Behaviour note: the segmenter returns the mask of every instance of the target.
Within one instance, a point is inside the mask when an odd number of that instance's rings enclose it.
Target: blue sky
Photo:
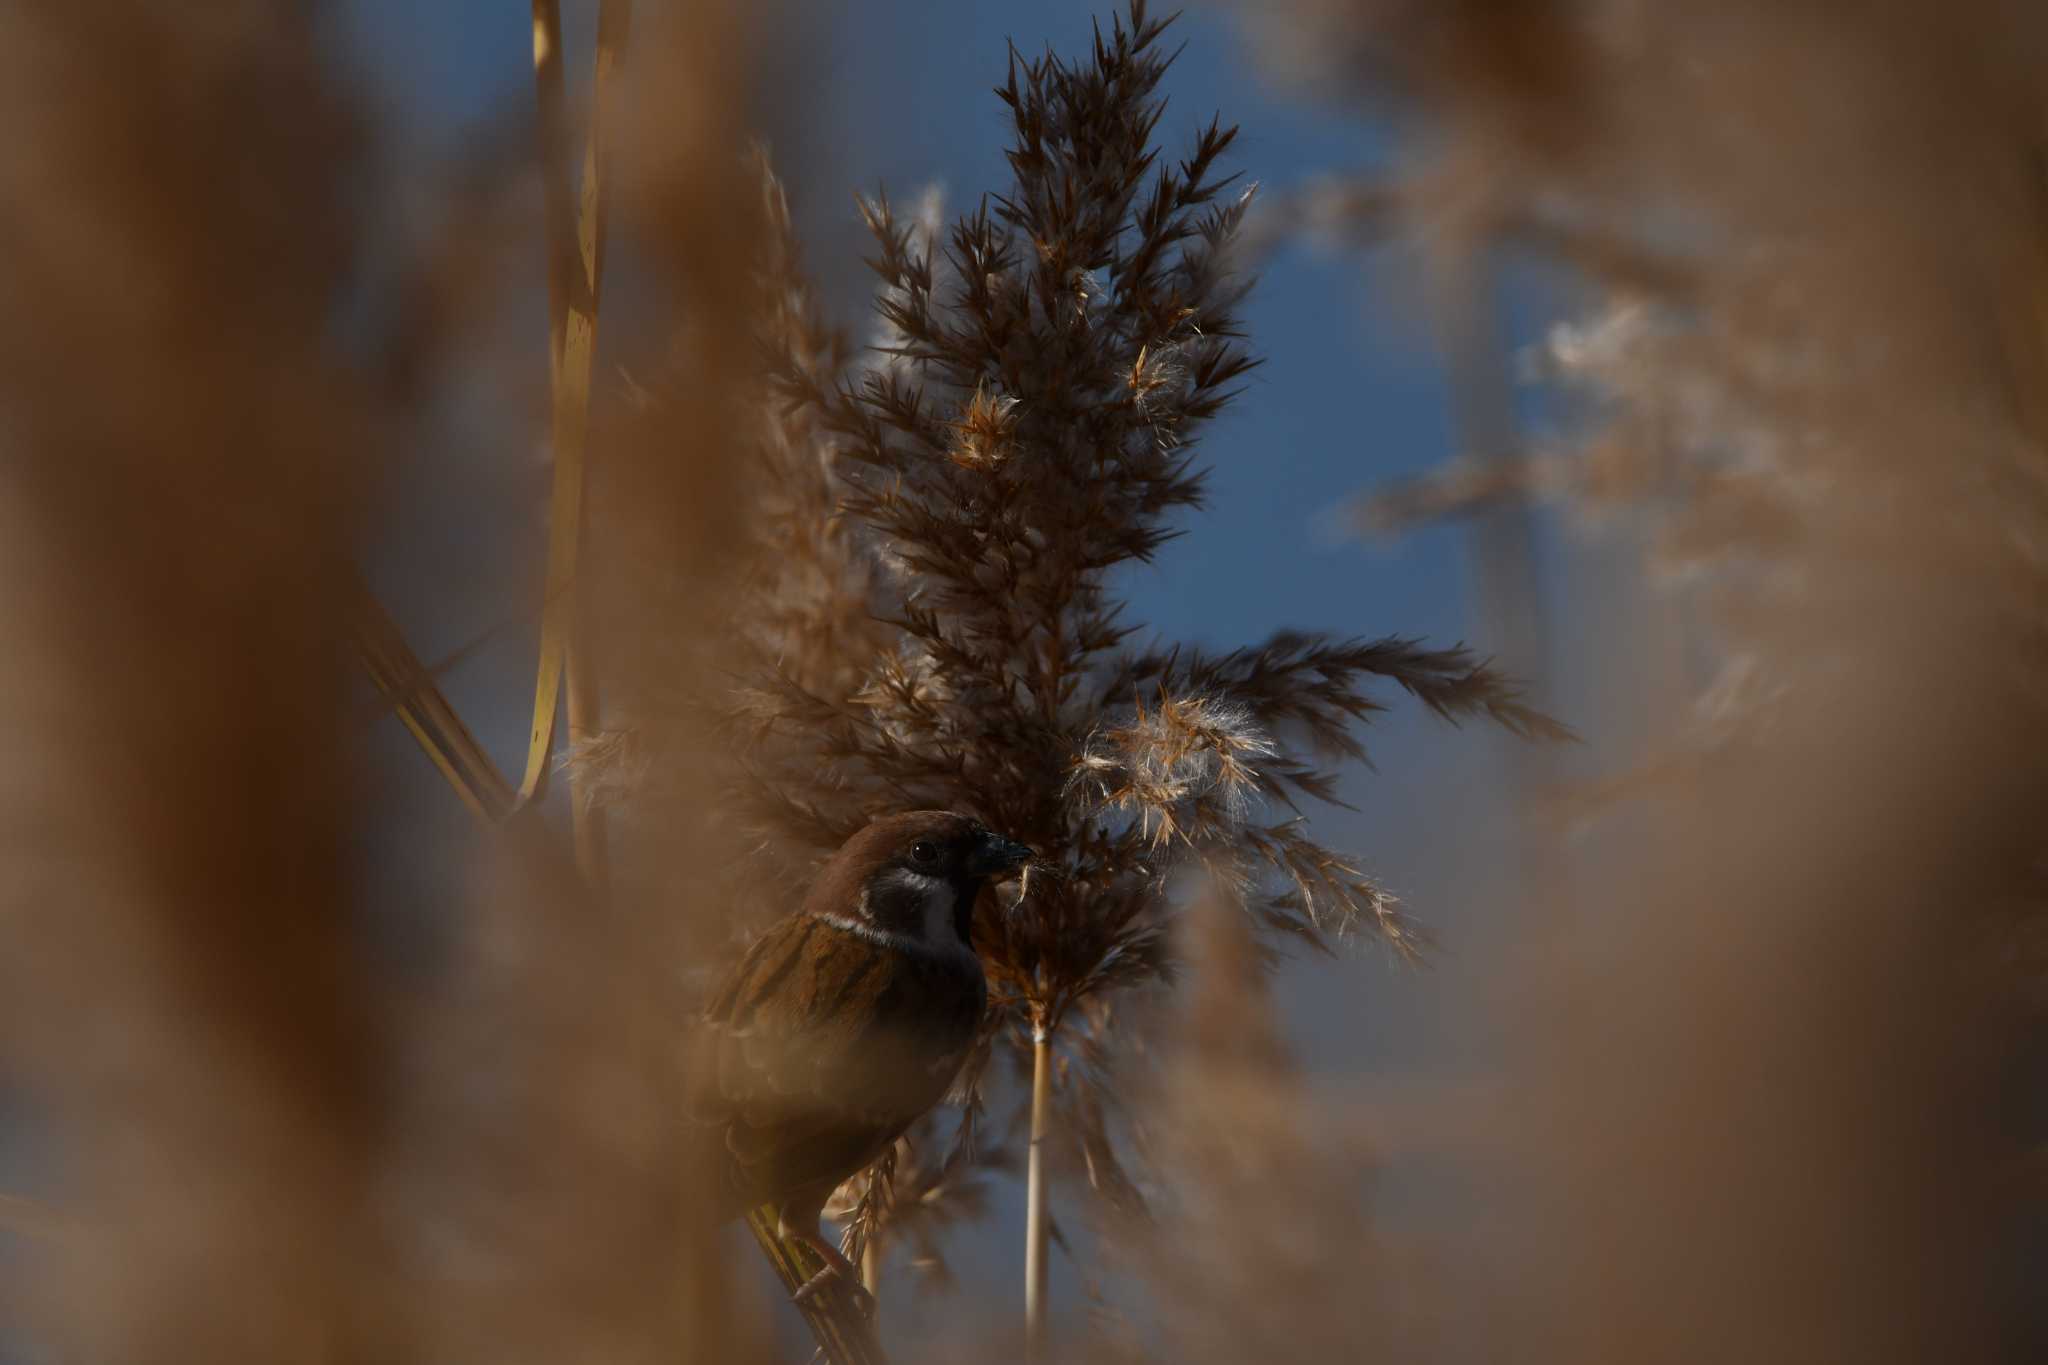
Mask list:
[[[1488,648],[1471,623],[1464,532],[1438,527],[1383,547],[1337,542],[1325,530],[1330,509],[1359,488],[1424,469],[1454,454],[1450,399],[1414,289],[1415,263],[1392,249],[1361,261],[1292,246],[1270,260],[1245,312],[1252,341],[1268,362],[1203,444],[1212,475],[1210,507],[1185,519],[1187,534],[1126,580],[1131,615],[1165,638],[1228,648],[1291,626],[1349,635],[1409,634]],[[936,183],[954,210],[1003,185],[1003,110],[989,91],[1003,76],[1006,45],[1083,52],[1096,8],[1070,0],[1002,7],[926,0],[874,0],[858,6],[785,7],[772,22],[763,120],[804,236],[807,261],[843,320],[865,331],[852,193],[884,186],[899,202]],[[1324,1075],[1445,1078],[1484,1064],[1485,1015],[1472,1009],[1488,951],[1516,905],[1506,873],[1499,739],[1483,730],[1454,730],[1397,703],[1370,741],[1378,771],[1347,773],[1343,792],[1358,809],[1317,816],[1324,841],[1355,851],[1445,939],[1446,953],[1429,973],[1400,972],[1370,950],[1340,964],[1290,967],[1278,990],[1306,1059]],[[527,8],[478,0],[354,0],[342,10],[350,40],[374,65],[382,114],[426,157],[459,157],[468,141],[525,128],[531,101]],[[1179,21],[1186,50],[1168,79],[1162,134],[1171,150],[1217,113],[1243,127],[1231,164],[1271,194],[1327,172],[1386,164],[1387,138],[1355,112],[1314,107],[1280,95],[1263,80],[1227,13],[1201,8]],[[516,632],[450,678],[450,690],[513,767],[532,644]],[[443,833],[462,819],[401,738],[389,738],[389,780]],[[448,524],[424,513],[412,533],[401,528],[380,574],[460,573],[461,557],[423,528]],[[485,624],[469,610],[408,618],[430,659]],[[572,70],[588,63],[591,8],[569,4]],[[441,484],[429,499],[464,499],[463,516],[505,516],[507,508]],[[1519,334],[1526,341],[1551,296],[1539,289],[1518,294]],[[1596,627],[1586,615],[1562,623],[1567,640]],[[1007,1238],[985,1269],[1009,1275]],[[1567,720],[1573,695],[1591,696],[1564,678]]]

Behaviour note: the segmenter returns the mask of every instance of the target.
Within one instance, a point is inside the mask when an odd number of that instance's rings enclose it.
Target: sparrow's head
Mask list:
[[[847,841],[821,871],[805,903],[805,912],[851,920],[888,934],[938,949],[969,944],[974,903],[984,883],[1019,871],[1032,856],[1031,849],[992,831],[971,817],[946,811],[915,811],[878,818]]]

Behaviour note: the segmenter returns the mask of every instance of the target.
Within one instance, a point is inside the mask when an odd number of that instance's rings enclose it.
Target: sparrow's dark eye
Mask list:
[[[938,849],[933,842],[926,840],[918,840],[911,846],[910,855],[913,861],[919,864],[928,866],[934,864],[938,858]]]

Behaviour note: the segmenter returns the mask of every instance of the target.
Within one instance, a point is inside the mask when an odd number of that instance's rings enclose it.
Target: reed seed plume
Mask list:
[[[1383,708],[1373,684],[1390,682],[1448,721],[1476,715],[1532,738],[1564,734],[1474,655],[1399,638],[1352,642],[1293,632],[1219,655],[1183,648],[1134,650],[1110,581],[1117,566],[1151,558],[1174,534],[1167,519],[1202,499],[1196,441],[1254,365],[1234,313],[1248,285],[1232,255],[1253,196],[1218,169],[1235,133],[1212,120],[1178,162],[1156,150],[1166,25],[1140,6],[1113,22],[1084,61],[1013,56],[1000,96],[1012,123],[1014,184],[942,230],[933,212],[906,221],[880,193],[860,206],[876,247],[878,346],[860,361],[822,315],[802,272],[783,191],[757,152],[749,203],[757,241],[742,303],[768,372],[711,387],[689,351],[637,379],[641,420],[673,428],[711,392],[739,450],[753,507],[730,522],[732,607],[714,618],[698,581],[658,635],[700,652],[678,673],[711,684],[695,702],[679,687],[615,708],[635,732],[580,749],[590,788],[617,794],[625,827],[658,832],[671,786],[688,802],[706,770],[727,774],[719,895],[757,915],[791,903],[815,863],[878,813],[920,807],[966,810],[1039,851],[1015,897],[983,905],[974,936],[997,1002],[962,1087],[968,1120],[922,1124],[907,1139],[916,1165],[888,1163],[843,1196],[849,1254],[907,1236],[920,1263],[944,1273],[934,1229],[968,1214],[983,1169],[1007,1148],[980,1138],[981,1076],[992,1061],[1064,1046],[1059,1068],[1038,1064],[1092,1188],[1140,1204],[1115,1103],[1111,995],[1169,977],[1172,879],[1184,867],[1224,878],[1262,940],[1298,939],[1321,951],[1355,928],[1412,957],[1427,940],[1358,863],[1314,841],[1299,806],[1336,800],[1335,762],[1366,759],[1355,729]],[[716,714],[724,758],[698,748],[651,757],[641,717]]]
[[[766,520],[736,630],[750,662],[739,690],[720,702],[735,755],[734,810],[760,856],[742,874],[785,889],[875,814],[917,806],[966,810],[1040,851],[1027,896],[980,912],[974,938],[998,1001],[991,1036],[1043,1051],[1057,1035],[1075,1049],[1106,1047],[1109,993],[1166,977],[1172,876],[1182,866],[1224,870],[1261,935],[1295,936],[1318,948],[1359,926],[1408,954],[1423,940],[1357,863],[1315,843],[1296,806],[1335,798],[1333,761],[1365,758],[1354,729],[1382,708],[1373,685],[1390,682],[1448,720],[1482,716],[1526,736],[1563,734],[1470,653],[1395,638],[1349,642],[1289,631],[1216,657],[1193,649],[1133,650],[1112,572],[1152,558],[1175,535],[1168,518],[1202,501],[1197,441],[1254,366],[1235,312],[1248,286],[1232,251],[1254,196],[1220,168],[1236,134],[1212,119],[1177,161],[1157,150],[1167,22],[1135,4],[1078,61],[1013,53],[999,96],[1012,126],[1011,183],[941,231],[899,217],[883,193],[860,202],[873,242],[881,341],[873,361],[852,364],[800,283],[779,190],[769,180],[760,267],[775,400],[752,453],[778,504],[810,515]],[[1112,1096],[1062,1084],[1062,1116],[1083,1131]],[[1107,1140],[1089,1149],[1096,1185],[1136,1190]]]
[[[1461,650],[1430,650],[1407,640],[1341,643],[1290,632],[1216,658],[1191,650],[1129,652],[1108,572],[1162,546],[1169,512],[1200,501],[1194,442],[1252,364],[1233,314],[1246,283],[1230,267],[1230,246],[1251,199],[1215,169],[1234,134],[1213,122],[1176,166],[1148,145],[1160,115],[1164,25],[1139,8],[1110,27],[1087,62],[1014,57],[1001,96],[1014,125],[1016,183],[932,242],[878,198],[865,203],[889,344],[879,363],[842,379],[816,360],[835,349],[804,327],[775,376],[818,453],[793,461],[834,494],[846,549],[783,555],[806,580],[823,560],[848,600],[863,604],[874,629],[851,654],[853,682],[826,690],[799,676],[833,654],[810,628],[755,641],[762,659],[729,718],[746,763],[743,790],[763,829],[799,850],[833,845],[873,813],[908,803],[961,804],[1040,848],[1047,876],[1013,915],[986,923],[993,964],[1004,981],[1077,982],[1148,915],[1163,875],[1161,829],[1209,842],[1239,832],[1259,802],[1333,793],[1314,757],[1363,758],[1352,728],[1382,707],[1366,689],[1387,678],[1448,718],[1480,714],[1522,730],[1552,732],[1500,678]],[[798,580],[764,583],[783,604],[821,601]],[[1059,985],[1028,987],[1032,1009],[1057,1016]]]

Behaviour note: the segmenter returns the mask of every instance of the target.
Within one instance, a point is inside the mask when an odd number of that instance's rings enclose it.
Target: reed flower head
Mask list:
[[[1461,649],[1432,650],[1410,640],[1344,641],[1290,631],[1219,656],[1182,648],[1136,649],[1111,574],[1153,556],[1176,534],[1167,519],[1202,502],[1199,439],[1254,366],[1235,312],[1249,285],[1234,252],[1253,194],[1219,168],[1235,132],[1212,120],[1175,160],[1156,149],[1166,24],[1136,3],[1079,62],[1014,53],[999,95],[1010,117],[1012,183],[939,231],[899,218],[884,195],[861,204],[873,241],[881,344],[869,359],[841,370],[807,306],[770,343],[778,437],[763,447],[793,506],[831,506],[833,538],[785,533],[758,558],[757,605],[744,610],[750,665],[724,707],[735,753],[733,813],[770,857],[760,872],[789,883],[876,813],[915,806],[968,811],[1041,851],[1020,899],[984,903],[973,934],[993,990],[990,1044],[1056,1035],[1069,1052],[1059,1104],[1077,1132],[1104,1134],[1114,992],[1168,976],[1176,873],[1204,869],[1232,890],[1267,953],[1284,937],[1327,949],[1335,936],[1361,926],[1408,955],[1422,939],[1356,862],[1314,842],[1297,803],[1335,800],[1333,761],[1366,757],[1354,729],[1382,707],[1372,687],[1390,682],[1448,719],[1482,715],[1523,733],[1557,733],[1507,681]],[[1107,1137],[1083,1144],[1096,1188],[1133,1190]]]

